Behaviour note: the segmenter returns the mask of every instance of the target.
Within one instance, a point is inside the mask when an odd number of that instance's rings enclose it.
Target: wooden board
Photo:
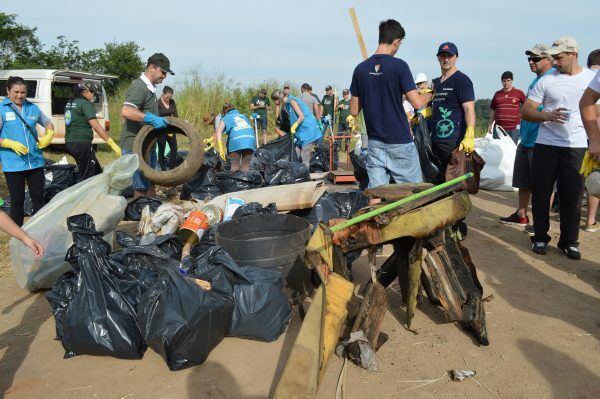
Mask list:
[[[249,190],[230,193],[221,195],[211,200],[209,204],[214,204],[223,208],[225,204],[226,198],[240,198],[246,201],[246,203],[253,202],[257,202],[264,206],[274,202],[277,206],[278,211],[288,211],[313,207],[326,190],[324,182],[320,181],[316,182],[307,182],[294,184],[273,186]]]

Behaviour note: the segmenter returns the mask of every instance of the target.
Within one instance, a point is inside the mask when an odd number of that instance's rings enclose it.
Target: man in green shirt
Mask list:
[[[256,122],[258,127],[257,128],[257,135],[259,129],[263,134],[263,144],[267,144],[267,125],[268,119],[267,112],[270,108],[270,102],[266,95],[268,91],[264,88],[260,90],[260,94],[252,98],[250,106],[251,110],[259,116]]]
[[[133,81],[128,89],[121,111],[121,115],[125,120],[121,138],[121,145],[123,154],[132,153],[135,137],[144,124],[152,125],[156,129],[166,128],[168,124],[167,119],[157,116],[158,108],[156,96],[156,85],[162,82],[168,73],[174,76],[174,72],[170,68],[170,61],[163,53],[155,53],[147,61],[146,69],[139,78]],[[156,196],[155,187],[137,170],[133,177],[134,198],[144,195],[152,197]],[[150,159],[150,167],[155,168],[157,163],[156,152],[151,150]]]
[[[350,114],[350,105],[349,90],[344,88],[343,93],[343,99],[339,101],[337,108],[338,112],[338,135],[350,135],[350,130],[349,124],[347,118]],[[350,139],[345,139],[346,147],[347,152],[349,148]]]
[[[333,90],[331,85],[327,85],[325,89],[326,93],[323,97],[321,103],[323,109],[322,113],[325,117],[329,116],[330,123],[333,123],[334,109],[337,109],[338,103],[338,98],[333,94]]]

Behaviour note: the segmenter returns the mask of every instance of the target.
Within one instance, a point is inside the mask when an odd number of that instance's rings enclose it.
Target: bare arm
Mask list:
[[[475,128],[476,122],[476,116],[475,112],[474,101],[468,101],[461,104],[465,113],[465,119],[467,127],[471,127]]]
[[[302,123],[305,117],[300,107],[295,100],[291,100],[290,103],[291,106],[297,115],[298,117],[296,122],[295,123],[299,125]]]
[[[40,258],[43,254],[44,251],[42,245],[37,241],[32,238],[23,230],[4,212],[0,210],[0,229],[7,233],[9,235],[21,241],[25,245],[30,248],[33,254],[36,258]]]
[[[137,122],[143,122],[145,115],[144,113],[140,111],[135,107],[128,105],[123,105],[121,111],[121,116],[126,119],[130,121]]]
[[[523,107],[522,115],[522,119],[532,122],[541,123],[545,122],[549,122],[564,123],[566,118],[560,114],[560,110],[565,110],[565,108],[558,108],[551,112],[547,111],[538,111],[540,104],[528,98],[525,103]]]
[[[225,128],[225,125],[223,121],[221,120],[215,132],[216,138],[217,138],[217,142],[220,142],[222,138],[222,134]]]
[[[579,106],[582,120],[589,139],[589,146],[588,150],[590,154],[594,159],[599,160],[600,158],[600,137],[599,116],[596,103],[600,98],[600,94],[593,89],[587,88],[584,92],[579,103]]]
[[[495,111],[494,109],[490,109],[490,116],[488,126],[488,131],[490,131],[492,127],[492,125],[495,119]]]
[[[361,106],[359,97],[353,96],[350,100],[350,114],[354,117],[358,116],[362,108]]]
[[[317,102],[316,101],[313,105],[314,113],[315,114],[317,119],[320,120],[322,116],[321,112],[321,108],[319,103]]]
[[[106,131],[102,128],[97,119],[92,119],[88,120],[88,122],[91,127],[105,142],[109,140],[110,137]]]
[[[432,97],[432,93],[424,93],[420,94],[416,89],[405,94],[406,98],[415,110],[420,109],[426,106],[431,101]]]

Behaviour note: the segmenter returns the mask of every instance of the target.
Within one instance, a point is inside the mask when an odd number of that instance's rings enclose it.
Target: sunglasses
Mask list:
[[[531,62],[537,63],[538,62],[544,59],[544,57],[528,57],[528,61]]]

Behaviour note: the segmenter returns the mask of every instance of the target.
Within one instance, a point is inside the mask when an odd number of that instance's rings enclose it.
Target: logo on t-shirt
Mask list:
[[[454,123],[450,118],[453,112],[443,107],[440,107],[439,109],[442,119],[436,123],[436,133],[439,138],[445,138],[451,136],[455,128]]]
[[[381,64],[376,64],[374,68],[374,71],[376,72],[370,72],[370,75],[380,75],[383,74],[379,72],[381,66],[379,65]]]
[[[71,112],[70,110],[67,110],[64,115],[65,123],[68,127],[70,125],[72,117]]]

